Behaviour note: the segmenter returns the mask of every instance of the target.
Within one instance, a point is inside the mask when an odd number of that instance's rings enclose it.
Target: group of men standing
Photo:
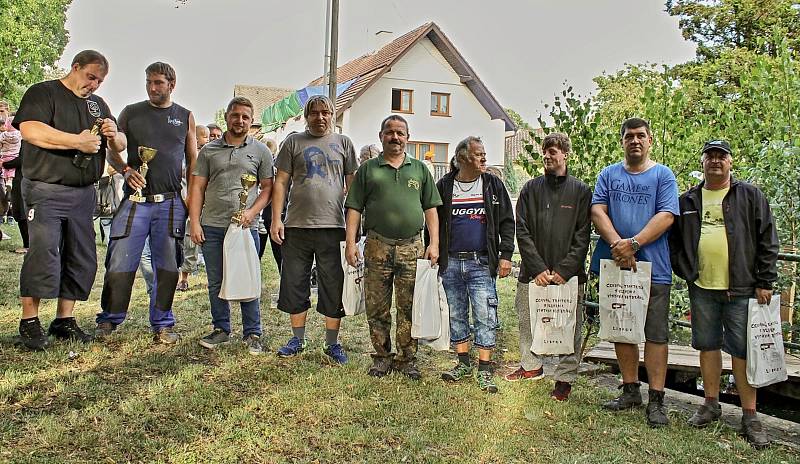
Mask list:
[[[600,237],[589,269],[598,275],[600,259],[612,259],[618,267],[636,269],[637,260],[652,262],[652,281],[645,325],[645,362],[649,386],[646,420],[654,427],[668,424],[664,400],[669,331],[669,298],[673,271],[689,282],[693,321],[692,345],[699,350],[707,398],[689,423],[700,428],[719,418],[720,348],[731,354],[743,408],[742,431],[756,447],[768,443],[755,413],[755,392],[745,378],[747,299],[753,297],[766,304],[776,278],[777,236],[767,200],[756,187],[730,177],[732,151],[728,143],[717,139],[703,146],[701,161],[706,180],[679,197],[674,173],[649,157],[653,138],[648,122],[633,117],[622,124],[620,135],[625,159],[602,170],[593,190],[568,173],[571,144],[567,134],[548,134],[541,145],[544,174],[524,184],[515,209],[501,180],[486,171],[486,153],[480,137],[467,137],[455,147],[455,168],[436,183],[426,164],[404,153],[410,133],[407,121],[397,114],[382,120],[378,134],[383,151],[359,165],[351,139],[334,131],[335,104],[325,96],[312,96],[303,108],[308,130],[285,139],[274,163],[270,149],[249,134],[254,108],[246,98],[235,97],[225,109],[227,131],[211,131],[208,144],[198,143],[193,114],[170,99],[177,77],[169,64],[156,62],[145,69],[148,100],[127,106],[116,120],[105,102],[94,94],[108,72],[108,61],[91,49],[77,54],[66,77],[33,85],[24,96],[13,125],[22,131],[23,189],[31,241],[20,275],[21,302],[20,341],[31,349],[43,349],[49,342],[37,316],[40,298],[58,298],[57,314],[47,333],[57,338],[91,341],[71,315],[76,300],[87,300],[97,267],[92,218],[94,183],[102,173],[104,157],[126,178],[126,196],[112,223],[96,337],[110,336],[127,315],[134,277],[146,238],[150,242],[155,281],[150,299],[150,320],[155,343],[177,343],[172,306],[183,260],[180,242],[186,234],[202,249],[206,265],[213,331],[198,341],[209,350],[231,340],[230,303],[220,298],[225,232],[239,206],[241,174],[256,176],[240,224],[249,228],[258,250],[257,218],[270,202],[287,208],[273,208],[269,236],[283,248],[278,309],[289,314],[292,335],[276,354],[288,358],[304,351],[312,265],[316,263],[319,290],[316,310],[325,317],[324,354],[339,365],[349,360],[338,338],[343,312],[340,241],[345,241],[344,258],[353,266],[364,260],[367,320],[375,353],[368,374],[379,378],[394,370],[416,380],[422,376],[415,362],[418,341],[411,337],[412,300],[417,258],[438,264],[450,310],[450,336],[458,363],[441,377],[449,382],[474,377],[469,344],[478,348],[477,383],[484,391],[497,392],[490,363],[498,326],[496,280],[511,274],[515,232],[522,260],[515,302],[519,318],[521,367],[504,377],[508,382],[543,377],[542,357],[532,352],[528,285],[562,285],[577,276],[580,289],[576,312],[575,353],[558,357],[552,398],[563,401],[569,397],[580,359],[583,289],[592,222]],[[638,345],[615,343],[622,377],[622,395],[603,406],[618,411],[641,405]],[[252,355],[263,352],[259,299],[241,303],[244,342]],[[157,149],[146,178],[140,172],[142,147]],[[396,354],[391,351],[392,292],[396,303]],[[366,235],[363,257],[356,243]],[[182,181],[188,186],[185,203],[181,195]],[[188,204],[189,232],[184,232]]]

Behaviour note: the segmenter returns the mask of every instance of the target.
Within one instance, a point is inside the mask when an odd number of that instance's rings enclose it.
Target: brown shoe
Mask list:
[[[155,344],[173,345],[177,344],[181,338],[178,333],[174,332],[173,327],[164,327],[154,332],[153,340]]]
[[[104,339],[112,335],[116,329],[116,325],[110,322],[103,322],[97,324],[94,335],[95,339],[100,340]]]
[[[176,289],[178,291],[183,292],[188,291],[189,287],[188,281],[180,281],[177,286]]]
[[[512,382],[522,380],[534,380],[541,379],[544,375],[543,371],[543,367],[533,370],[525,370],[521,365],[518,369],[504,377],[506,381]]]

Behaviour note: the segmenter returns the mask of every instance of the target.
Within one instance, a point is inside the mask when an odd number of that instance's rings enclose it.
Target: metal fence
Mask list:
[[[800,262],[800,254],[782,253],[778,253],[778,261]],[[691,328],[691,323],[680,319],[670,318],[670,323],[683,328]],[[800,344],[799,344],[784,340],[784,349],[800,350]],[[597,302],[585,300],[583,304],[587,308],[591,308],[595,310],[599,310],[599,305]],[[594,243],[599,239],[599,235],[593,234],[591,235],[591,239]]]

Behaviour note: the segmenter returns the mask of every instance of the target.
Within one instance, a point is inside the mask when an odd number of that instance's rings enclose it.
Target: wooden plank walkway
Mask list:
[[[689,346],[669,345],[668,370],[679,371],[700,374],[699,355],[698,351]],[[766,387],[767,390],[789,397],[800,399],[800,357],[786,354],[787,373],[789,377],[787,381]],[[612,343],[603,341],[599,343],[588,352],[584,359],[588,361],[606,364],[617,365],[616,355]],[[722,352],[723,375],[731,373],[731,358],[729,354]],[[640,366],[644,366],[644,344],[640,344]]]

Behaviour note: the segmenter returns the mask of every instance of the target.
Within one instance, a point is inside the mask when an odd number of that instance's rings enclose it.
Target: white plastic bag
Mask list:
[[[746,372],[748,384],[756,388],[762,387],[787,380],[788,376],[785,361],[785,357],[780,318],[780,295],[773,295],[769,304],[759,304],[756,299],[749,299],[748,312],[747,339],[748,343]]]
[[[344,310],[346,316],[355,316],[366,312],[365,307],[365,298],[364,265],[363,256],[366,237],[363,237],[356,245],[362,259],[356,267],[350,266],[346,259],[345,254],[346,242],[340,242],[341,260],[344,276],[342,299]]]
[[[575,352],[574,341],[577,316],[578,282],[577,275],[563,285],[556,285],[538,286],[532,281],[529,285],[529,304],[532,338],[533,342],[529,350],[539,355],[552,355],[571,354]]]
[[[442,324],[440,305],[440,286],[438,272],[438,266],[431,266],[431,261],[426,259],[417,259],[415,284],[413,297],[411,337],[418,339],[436,339],[440,337]]]
[[[603,259],[600,261],[599,298],[599,309],[600,323],[599,338],[616,343],[638,344],[645,341],[644,328],[649,301],[651,280],[651,262],[637,261],[637,272],[620,269],[613,260]]]
[[[422,339],[418,341],[421,344],[430,346],[433,350],[440,351],[448,351],[450,348],[449,306],[441,278],[438,278],[438,282],[439,306],[441,322],[441,333],[438,338],[431,340]]]
[[[248,302],[259,298],[261,293],[261,277],[260,262],[253,238],[249,228],[244,228],[237,224],[230,224],[224,238],[223,253],[223,275],[219,298],[230,301]]]

